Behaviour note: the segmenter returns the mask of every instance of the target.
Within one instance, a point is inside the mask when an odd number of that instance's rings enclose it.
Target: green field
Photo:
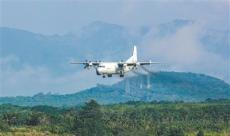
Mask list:
[[[0,135],[45,135],[68,135],[91,136],[170,136],[194,136],[198,135],[213,136],[230,136],[230,100],[212,100],[196,103],[172,102],[131,102],[109,105],[99,105],[96,101],[92,100],[83,106],[69,107],[55,107],[45,106],[25,107],[10,105],[0,105]]]

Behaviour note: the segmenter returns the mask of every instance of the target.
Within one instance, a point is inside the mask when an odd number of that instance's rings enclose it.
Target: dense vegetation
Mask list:
[[[25,107],[17,106],[6,104],[0,106],[0,135],[68,135],[91,136],[171,136],[182,136],[186,135],[193,136],[214,135],[218,136],[221,135],[226,136],[230,135],[230,100],[215,100],[209,99],[204,102],[195,103],[173,102],[135,102],[131,101],[123,104],[103,105],[98,104],[94,99],[82,106],[74,107],[58,107],[43,106]]]
[[[47,94],[40,93],[35,95],[31,97],[20,96],[16,97],[0,97],[0,104],[4,104],[9,103],[14,105],[29,106],[43,105],[58,106],[74,106],[82,104],[86,101],[89,101],[90,99],[94,99],[102,104],[111,104],[130,101],[155,101],[153,100],[162,101],[181,101],[192,102],[203,101],[209,98],[216,99],[230,99],[230,85],[219,79],[212,77],[200,74],[189,73],[169,72],[156,72],[158,73],[151,74],[147,76],[146,75],[142,75],[126,78],[120,82],[111,86],[107,86],[99,85],[96,87],[72,94],[61,95]],[[148,78],[151,86],[147,87],[148,80]]]

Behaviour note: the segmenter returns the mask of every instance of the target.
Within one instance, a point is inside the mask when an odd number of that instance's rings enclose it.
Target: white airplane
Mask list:
[[[124,74],[128,72],[136,69],[140,66],[154,64],[159,64],[159,62],[154,62],[148,61],[150,62],[145,61],[141,62],[137,61],[137,50],[136,46],[134,46],[132,55],[127,61],[123,62],[124,61],[116,62],[111,62],[93,61],[87,61],[87,60],[84,62],[71,62],[71,64],[83,64],[85,69],[86,68],[89,69],[93,67],[96,69],[96,74],[98,75],[102,75],[103,78],[105,78],[107,74],[107,78],[108,77],[112,77],[113,74],[116,74],[120,76],[120,77],[124,77]]]

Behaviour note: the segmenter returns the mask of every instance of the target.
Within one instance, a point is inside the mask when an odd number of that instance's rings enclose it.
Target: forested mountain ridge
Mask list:
[[[64,106],[69,106],[80,105],[91,99],[95,99],[102,104],[108,104],[125,102],[130,101],[203,101],[209,98],[214,99],[230,99],[230,85],[219,79],[209,76],[201,74],[188,73],[170,72],[158,72],[153,74],[147,75],[142,75],[126,78],[120,82],[110,86],[101,85],[79,92],[72,94],[61,95],[47,94],[40,93],[35,95],[31,97],[27,96],[8,97],[0,97],[0,104],[8,103],[16,105],[30,106],[39,105]]]

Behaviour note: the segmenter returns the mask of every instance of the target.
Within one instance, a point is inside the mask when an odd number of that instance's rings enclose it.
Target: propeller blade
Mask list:
[[[155,72],[151,71],[145,67],[144,66],[140,66],[143,70],[149,73],[153,74]]]
[[[132,72],[137,75],[145,75],[142,73],[138,72],[134,70]]]

